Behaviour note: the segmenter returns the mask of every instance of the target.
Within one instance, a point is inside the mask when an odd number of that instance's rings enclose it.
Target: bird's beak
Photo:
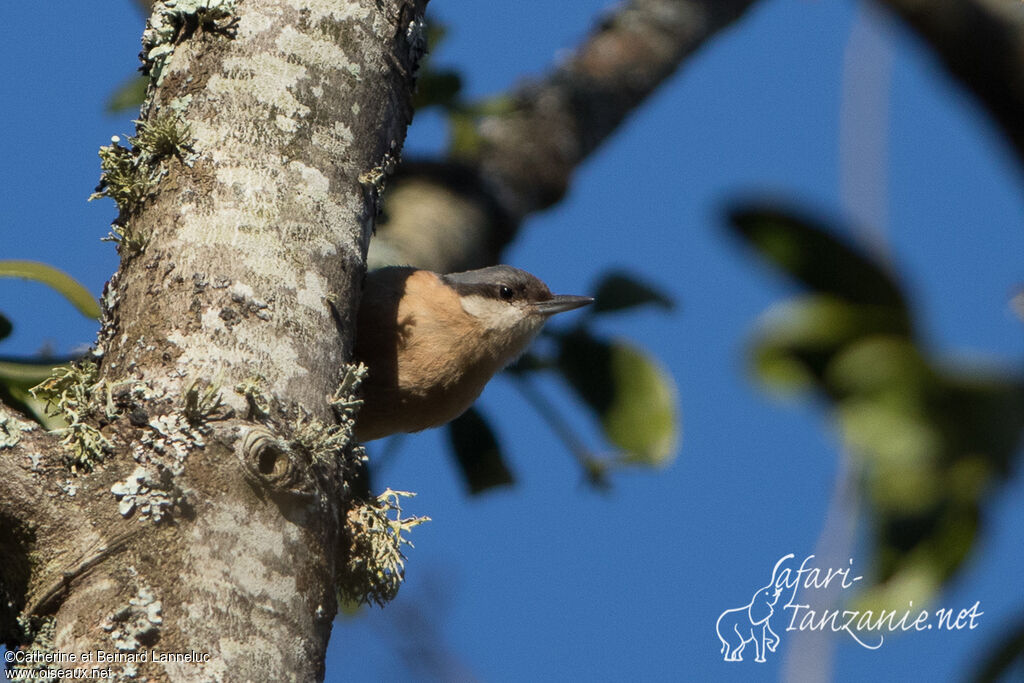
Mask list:
[[[537,312],[546,316],[551,316],[555,314],[575,309],[590,304],[595,300],[591,297],[570,295],[554,295],[551,299],[534,303],[532,308]]]

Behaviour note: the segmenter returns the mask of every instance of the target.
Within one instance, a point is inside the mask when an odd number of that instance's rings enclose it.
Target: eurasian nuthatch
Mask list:
[[[400,432],[414,432],[444,424],[461,415],[474,402],[492,376],[522,354],[550,316],[592,303],[591,297],[552,294],[546,285],[531,274],[505,265],[445,275],[409,267],[388,267],[367,274],[357,324],[354,358],[370,368],[363,386],[364,403],[355,426],[355,437],[364,442]]]

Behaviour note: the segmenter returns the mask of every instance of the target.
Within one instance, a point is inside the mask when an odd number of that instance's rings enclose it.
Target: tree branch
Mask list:
[[[561,199],[571,179],[573,170],[613,133],[626,116],[670,76],[684,60],[713,35],[733,22],[753,3],[749,0],[634,0],[600,23],[581,47],[543,81],[525,87],[514,95],[513,114],[488,116],[478,126],[483,139],[478,159],[485,178],[498,189],[497,194],[506,213],[518,221],[530,213],[547,208]]]
[[[440,164],[417,165],[403,170],[394,182],[385,207],[386,216],[371,247],[371,267],[385,263],[407,263],[444,272],[492,264],[529,214],[551,207],[564,195],[576,167],[618,128],[627,115],[657,89],[695,50],[742,15],[754,0],[631,0],[600,23],[582,45],[543,80],[524,86],[511,95],[511,105],[500,113],[483,117],[478,124],[479,145]]]
[[[1020,160],[1024,163],[1024,6],[1017,0],[937,0],[929,2],[918,0],[880,0],[881,4],[892,10],[922,37],[938,55],[949,72],[978,97],[1004,131]]]

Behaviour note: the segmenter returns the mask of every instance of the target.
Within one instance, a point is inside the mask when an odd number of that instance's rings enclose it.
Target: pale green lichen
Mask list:
[[[133,446],[133,458],[139,463],[153,463],[165,468],[175,475],[182,474],[186,458],[193,449],[206,447],[202,432],[203,426],[193,427],[184,416],[178,413],[172,413],[152,418],[147,424],[148,428]]]
[[[159,522],[170,515],[173,508],[181,499],[181,493],[173,483],[170,472],[165,469],[160,469],[138,465],[126,480],[115,483],[110,489],[114,496],[118,498],[118,511],[125,518],[137,511],[140,519],[150,519],[155,522]]]
[[[4,415],[0,414],[0,450],[13,447],[19,443],[21,438],[22,433],[32,431],[35,426],[8,415]]]
[[[339,600],[346,603],[385,605],[396,596],[404,579],[405,556],[402,550],[404,546],[414,547],[406,536],[411,529],[425,522],[430,521],[429,517],[402,517],[401,499],[413,497],[414,493],[387,489],[375,499],[357,504],[349,510],[346,521],[346,531],[350,541],[348,562],[338,581]]]
[[[110,614],[100,623],[100,627],[109,634],[112,643],[117,650],[130,652],[137,651],[144,645],[151,645],[157,640],[162,623],[162,602],[157,599],[152,589],[144,585],[140,585],[135,596],[130,599],[127,605]],[[129,571],[133,576],[137,576],[139,572],[130,566]]]
[[[101,394],[103,382],[98,379],[98,370],[95,364],[87,360],[55,368],[50,378],[31,390],[33,396],[44,403],[48,414],[62,417],[68,426],[54,432],[63,435],[62,443],[71,450],[64,458],[74,473],[80,468],[89,471],[113,446],[96,427],[86,421],[97,413],[97,396]]]
[[[137,402],[154,398],[149,386],[140,380],[130,379],[118,382],[104,383],[105,395],[104,412],[108,421],[112,421],[121,413],[123,408],[130,407]]]
[[[190,105],[193,99],[193,94],[186,94],[186,95],[173,98],[168,105],[171,110],[178,115],[183,115]]]
[[[301,409],[293,425],[293,440],[310,454],[315,463],[326,463],[344,456],[345,448],[350,447],[355,460],[364,460],[365,452],[355,442],[353,434],[355,419],[362,402],[358,395],[359,388],[367,370],[365,366],[348,364],[343,369],[338,387],[329,401],[337,420],[336,424],[327,424]]]
[[[192,135],[190,125],[181,121],[172,111],[155,116],[152,120],[141,120],[137,122],[137,135],[128,140],[139,150],[144,162],[151,165],[164,158],[174,156],[188,164],[192,150],[190,146]]]
[[[360,174],[358,178],[360,184],[366,188],[371,188],[375,193],[377,197],[384,193],[387,178],[393,174],[398,164],[398,157],[388,152],[383,155],[380,163],[376,166]]]
[[[186,390],[184,397],[184,405],[183,412],[186,419],[192,427],[198,427],[204,424],[217,414],[224,405],[219,386],[213,383],[203,382],[196,380]]]
[[[302,416],[297,420],[295,432],[296,438],[313,456],[314,460],[325,461],[329,458],[342,456],[347,447],[353,461],[365,461],[365,450],[355,442],[354,433],[355,419],[363,403],[359,395],[359,388],[367,372],[366,366],[362,364],[355,365],[347,364],[342,371],[339,384],[329,401],[338,423],[326,425],[321,421]]]
[[[99,154],[101,161],[101,178],[95,192],[89,197],[90,201],[106,197],[113,198],[123,216],[127,216],[151,193],[157,179],[151,168],[142,165],[138,155],[128,148],[121,145],[119,136],[112,136],[110,145],[100,147]],[[143,240],[123,224],[115,224],[112,229],[113,239],[134,249],[143,246]]]
[[[231,37],[238,19],[235,15],[236,5],[235,0],[164,0],[154,3],[152,12],[142,36],[144,70],[158,86],[162,83],[176,45],[189,38],[198,31]]]
[[[131,147],[121,146],[119,136],[112,137],[111,144],[100,148],[101,170],[100,182],[89,201],[105,197],[113,198],[119,209],[120,216],[113,226],[110,238],[132,253],[140,251],[145,245],[145,237],[132,227],[128,218],[153,191],[157,182],[167,171],[164,161],[173,157],[190,166],[195,157],[190,146],[192,135],[190,127],[180,121],[174,112],[165,112],[147,120],[136,121],[136,135],[127,137]]]
[[[368,370],[364,363],[346,365],[342,370],[340,382],[329,402],[340,422],[344,424],[352,425],[363,403],[359,394],[360,387],[367,374]]]
[[[43,617],[19,615],[17,619],[18,630],[20,631],[18,640],[22,643],[19,651],[24,654],[19,663],[17,659],[9,665],[11,671],[22,673],[35,672],[26,676],[25,680],[41,680],[57,678],[49,671],[55,671],[65,667],[59,662],[47,662],[47,655],[55,652],[56,619],[52,616]]]
[[[328,462],[338,456],[349,443],[351,439],[351,432],[343,429],[338,425],[329,425],[318,419],[303,413],[297,417],[293,426],[293,442],[309,453],[314,463],[321,463]]]
[[[254,376],[244,380],[235,386],[235,391],[245,398],[249,407],[248,420],[269,418],[273,399],[265,389],[266,381],[262,376]]]
[[[404,579],[405,558],[403,546],[414,547],[407,537],[411,529],[431,519],[427,517],[402,517],[401,499],[413,497],[414,493],[389,489],[373,499],[354,501],[346,516],[345,533],[349,540],[345,566],[339,573],[337,588],[340,602],[351,604],[375,603],[381,606],[395,597]],[[328,444],[333,448],[330,453],[342,452],[348,459],[350,474],[355,471],[357,463],[366,459],[365,450],[354,441],[353,431],[356,417],[362,404],[359,394],[359,388],[367,373],[367,366],[348,364],[342,371],[339,384],[329,402],[339,423],[327,429],[306,429],[322,444]]]

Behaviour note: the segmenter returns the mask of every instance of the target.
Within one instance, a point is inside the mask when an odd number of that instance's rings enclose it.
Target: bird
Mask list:
[[[366,276],[357,317],[354,359],[369,369],[362,385],[363,404],[354,425],[355,439],[364,442],[399,433],[416,432],[447,423],[464,413],[480,395],[490,378],[521,355],[551,316],[593,303],[591,296],[553,295],[543,281],[523,270],[503,264],[474,270],[445,274],[404,266],[390,266],[370,272]]]

